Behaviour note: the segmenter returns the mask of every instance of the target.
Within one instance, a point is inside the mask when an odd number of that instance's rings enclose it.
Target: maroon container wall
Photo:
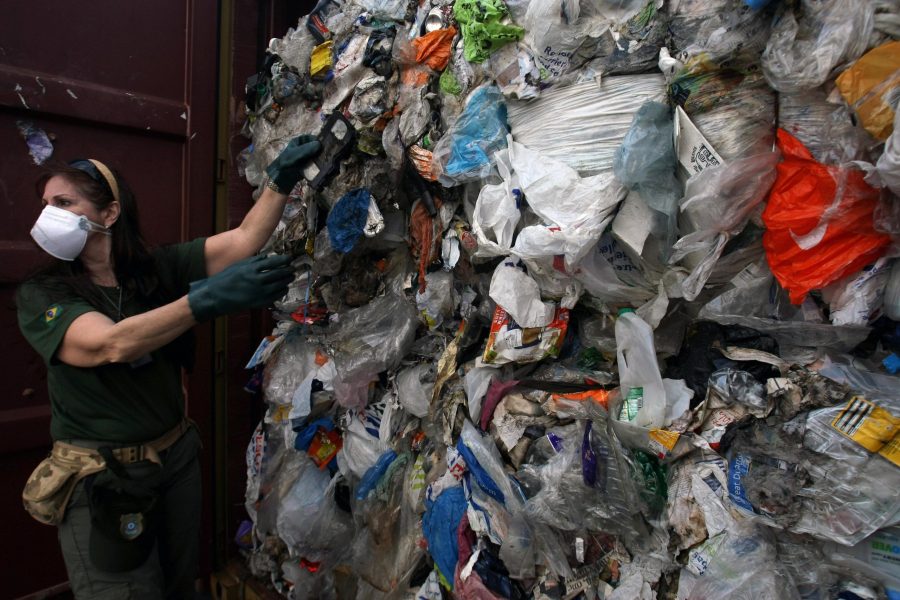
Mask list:
[[[173,0],[139,3],[98,0],[92,2],[44,1],[6,3],[0,25],[0,205],[4,208],[0,226],[0,360],[0,503],[6,551],[0,569],[4,583],[3,597],[14,597],[49,589],[67,581],[53,528],[34,523],[21,508],[20,491],[30,471],[49,450],[49,414],[44,365],[19,334],[12,300],[15,287],[43,257],[27,234],[41,207],[33,191],[37,171],[15,126],[18,120],[28,121],[52,135],[56,159],[96,157],[117,168],[133,188],[138,199],[145,236],[153,244],[181,241],[213,233],[216,114],[217,3],[212,2]],[[210,327],[198,328],[198,366],[187,382],[190,415],[199,422],[206,448],[211,448],[211,413],[212,351]],[[212,548],[212,511],[207,511],[201,548]],[[204,452],[204,488],[212,490],[210,452]],[[204,555],[207,572],[211,556]]]

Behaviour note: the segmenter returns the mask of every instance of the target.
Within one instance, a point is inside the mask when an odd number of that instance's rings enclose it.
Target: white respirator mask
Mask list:
[[[32,237],[41,248],[53,257],[70,262],[79,256],[86,244],[89,233],[93,231],[106,235],[112,235],[108,228],[91,221],[86,217],[51,205],[46,205],[41,213],[30,232]]]

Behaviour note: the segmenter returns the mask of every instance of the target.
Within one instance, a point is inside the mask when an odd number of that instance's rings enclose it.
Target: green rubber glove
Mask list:
[[[316,155],[321,149],[321,145],[316,136],[310,135],[302,135],[291,140],[279,155],[266,169],[271,183],[277,187],[276,191],[283,194],[289,194],[297,183],[302,177],[302,173],[307,164],[309,159]]]
[[[200,322],[241,310],[253,308],[262,308],[270,305],[285,294],[288,286],[294,277],[294,272],[290,265],[293,257],[281,255],[266,256],[258,255],[235,263],[222,271],[206,279],[191,283],[188,298],[189,305],[196,321]]]

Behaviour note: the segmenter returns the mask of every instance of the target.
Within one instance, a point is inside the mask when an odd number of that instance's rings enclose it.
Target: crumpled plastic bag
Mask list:
[[[672,14],[669,28],[674,55],[686,61],[701,55],[718,65],[727,64],[736,67],[755,64],[768,39],[770,15],[767,11],[747,10],[744,0],[681,0],[676,3],[670,3]]]
[[[855,274],[847,277],[823,289],[823,298],[829,305],[831,322],[835,325],[868,325],[880,315],[891,268],[891,260],[883,256]]]
[[[779,562],[772,533],[764,528],[752,523],[736,522],[732,527],[691,550],[689,554],[687,567],[682,570],[678,590],[678,597],[687,600],[700,600],[710,598],[776,598],[788,600],[799,600],[800,596],[790,577]]]
[[[458,0],[454,3],[453,10],[454,16],[461,27],[466,60],[470,62],[483,62],[496,50],[511,42],[521,39],[524,32],[522,28],[517,26],[503,23],[504,18],[508,17],[508,10],[502,0]]]
[[[561,76],[569,71],[572,57],[590,31],[591,25],[590,2],[583,8],[579,0],[530,0],[521,23],[525,30],[525,43],[534,50],[535,56],[545,79]]]
[[[900,197],[900,110],[895,112],[894,121],[894,127],[893,132],[887,140],[885,144],[883,153],[876,163],[875,168],[877,175],[877,182],[870,180],[871,174],[866,176],[866,180],[872,185],[889,188],[896,196]]]
[[[452,42],[458,31],[453,27],[445,29],[440,29],[430,32],[423,36],[416,38],[412,43],[416,51],[415,57],[417,62],[424,63],[436,71],[443,71],[449,62],[452,50]]]
[[[766,226],[763,243],[771,270],[783,287],[789,291],[792,303],[799,304],[810,290],[821,288],[860,269],[883,254],[890,243],[890,237],[874,231],[873,216],[879,192],[865,183],[863,171],[818,163],[801,143],[785,131],[778,129],[778,144],[785,158],[777,167],[778,175],[762,218]]]
[[[900,395],[897,390],[896,377],[863,371],[828,360],[820,373],[835,381],[848,384],[853,393],[846,402],[810,411],[804,418],[803,447],[831,460],[824,463],[816,461],[809,468],[817,483],[812,490],[804,490],[806,509],[795,530],[846,545],[856,544],[876,530],[895,521],[900,505],[900,499],[895,491],[900,483],[900,455],[897,442],[900,434]]]
[[[433,150],[433,169],[442,185],[448,187],[469,181],[477,180],[489,175],[491,166],[491,155],[496,151],[506,147],[508,133],[506,107],[501,92],[494,86],[484,86],[472,92],[463,111],[457,120],[436,144]]]
[[[668,8],[662,0],[627,0],[623,2],[607,3],[597,6],[602,13],[604,30],[592,27],[589,36],[577,51],[577,57],[593,57],[581,68],[586,72],[596,72],[611,75],[648,72],[653,69],[660,48],[664,46],[668,31],[669,19]],[[592,2],[589,7],[596,7]]]
[[[353,97],[350,102],[348,109],[349,114],[365,124],[372,123],[390,110],[392,100],[388,84],[383,76],[374,75],[362,79],[356,86]]]
[[[603,242],[603,238],[585,254],[572,274],[584,287],[585,291],[592,296],[602,301],[617,304],[628,304],[649,300],[652,296],[652,290],[647,286],[636,286],[629,282],[622,281],[616,269],[605,256],[600,247]]]
[[[424,363],[400,371],[397,376],[397,394],[401,405],[407,411],[417,417],[425,417],[428,413],[432,397],[436,373],[432,364]]]
[[[349,519],[339,519],[332,497],[336,480],[332,479],[328,471],[318,469],[309,461],[305,461],[296,480],[282,499],[278,512],[277,525],[279,536],[289,545],[295,548],[302,548],[307,552],[306,557],[312,560],[321,560],[328,551],[333,549],[329,544],[351,531]]]
[[[378,431],[374,431],[371,417],[367,411],[355,411],[350,413],[349,421],[342,433],[343,445],[337,456],[338,464],[342,472],[361,479],[365,474],[390,447],[379,438]]]
[[[900,428],[894,377],[868,373],[868,378],[886,391],[859,389],[851,379],[852,392],[836,404],[802,413],[784,425],[769,426],[764,420],[743,421],[728,429],[722,440],[722,448],[729,462],[729,499],[740,514],[772,527],[788,529],[846,545],[856,544],[876,530],[893,522],[900,506],[900,499],[895,491],[900,482],[896,445],[892,440]],[[830,378],[835,371],[838,378],[850,368],[839,365],[829,365],[819,371]]]
[[[702,57],[678,70],[669,87],[669,95],[672,103],[679,104],[718,155],[727,160],[746,157],[771,150],[774,141],[776,104],[775,94],[758,71],[743,71],[732,69],[721,69]]]
[[[406,452],[392,462],[382,479],[364,502],[357,501],[353,507],[354,520],[357,527],[352,543],[352,556],[346,556],[353,565],[354,575],[359,576],[358,585],[365,583],[375,588],[365,596],[370,597],[384,596],[383,592],[389,592],[408,588],[410,576],[425,550],[418,542],[421,538],[418,526],[420,513],[415,507],[423,489],[418,485],[418,491],[413,491],[413,478],[418,470],[421,474],[420,462],[409,460],[410,454]]]
[[[554,304],[541,301],[541,290],[537,282],[528,275],[519,261],[512,259],[507,259],[498,264],[494,271],[491,281],[490,290],[490,297],[510,315],[521,326],[527,328],[544,327],[552,321],[556,308]]]
[[[369,12],[374,17],[387,20],[403,20],[406,14],[408,5],[407,0],[358,0],[359,5]]]
[[[618,180],[637,193],[648,206],[664,216],[665,229],[655,233],[670,244],[674,242],[677,226],[676,222],[677,206],[681,191],[681,187],[676,177],[676,158],[674,144],[674,122],[669,108],[663,104],[651,101],[643,105],[636,114],[629,131],[615,155],[613,168]]]
[[[676,211],[679,185],[675,177],[676,160],[673,142],[674,125],[671,112],[666,105],[652,101],[643,105],[635,115],[631,127],[615,155],[613,168],[617,178],[629,188],[638,190],[646,203],[652,208],[667,215],[673,215]]]
[[[577,530],[582,527],[614,533],[633,540],[641,534],[640,527],[633,517],[644,505],[638,488],[644,483],[644,476],[629,452],[619,444],[606,419],[579,421],[572,425],[550,429],[540,444],[548,449],[547,460],[535,460],[520,467],[516,477],[526,489],[525,513],[530,520],[546,524],[562,530]]]
[[[799,18],[792,6],[784,2],[773,24],[771,35],[761,58],[762,71],[772,87],[781,92],[795,92],[814,88],[823,84],[835,68],[860,56],[865,50],[874,25],[874,9],[871,2],[864,0],[801,0]]]
[[[708,168],[690,179],[686,185],[685,196],[681,204],[681,211],[693,227],[694,231],[679,239],[675,244],[670,262],[674,263],[694,252],[700,251],[705,253],[682,285],[684,298],[691,302],[699,295],[730,238],[742,230],[752,212],[764,199],[776,176],[775,166],[779,158],[778,153],[771,152],[736,160],[720,166]]]
[[[701,308],[698,318],[726,325],[736,325],[767,333],[777,340],[781,348],[779,352],[785,358],[790,347],[831,348],[840,351],[849,351],[865,339],[870,331],[868,327],[850,325],[838,326],[804,320],[803,310],[789,302],[784,291],[779,287],[764,259],[758,264],[753,264],[737,275],[725,291]]]
[[[615,178],[605,174],[581,178],[574,169],[558,161],[549,158],[510,139],[508,151],[509,161],[518,179],[519,185],[531,210],[543,220],[545,226],[528,226],[520,232],[512,251],[523,259],[565,255],[566,267],[573,268],[596,242],[612,219],[615,208],[625,195],[625,189]]]
[[[472,474],[476,483],[481,489],[495,500],[510,507],[517,506],[517,499],[497,448],[491,436],[480,434],[472,423],[466,419],[457,443],[457,448],[463,456],[468,469]]]
[[[508,152],[501,150],[494,154],[494,159],[503,182],[499,184],[487,184],[482,187],[477,198],[471,221],[472,230],[478,242],[477,256],[501,256],[509,254],[514,242],[515,229],[521,218],[519,203],[521,199],[521,191],[518,186],[518,182],[509,163]]]
[[[366,402],[366,390],[370,381],[382,371],[397,366],[414,341],[418,321],[415,308],[403,298],[388,293],[361,307],[342,313],[340,322],[333,327],[327,338],[328,345],[334,350],[334,359],[337,375],[334,384],[337,400],[346,407],[363,407]]]
[[[895,41],[875,48],[864,55],[839,76],[835,82],[842,96],[857,114],[866,130],[879,140],[886,140],[891,134],[894,128],[894,108],[891,103],[896,104],[898,89],[900,85],[900,41]]]
[[[327,218],[327,228],[332,247],[339,252],[346,253],[351,251],[361,237],[373,237],[382,231],[384,227],[384,220],[374,199],[368,189],[361,188],[350,191],[342,197],[330,212]]]
[[[416,293],[417,308],[430,329],[438,327],[443,323],[444,319],[451,316],[459,303],[459,296],[454,288],[454,279],[452,274],[445,271],[426,274],[425,279],[427,284],[424,291]]]
[[[839,164],[858,159],[864,159],[867,154],[867,148],[872,142],[870,137],[854,117],[851,111],[843,103],[837,104],[828,101],[824,88],[816,88],[812,90],[796,93],[782,93],[778,95],[778,126],[797,138],[810,152],[817,161],[828,164]]]

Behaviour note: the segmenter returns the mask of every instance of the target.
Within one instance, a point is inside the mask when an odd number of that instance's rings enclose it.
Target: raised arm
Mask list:
[[[302,176],[302,172],[307,163],[320,149],[320,145],[315,136],[305,135],[294,138],[267,168],[272,186],[266,188],[238,227],[215,235],[206,240],[204,251],[207,273],[213,276],[235,262],[253,255],[262,248],[276,227],[283,212],[288,195]]]

